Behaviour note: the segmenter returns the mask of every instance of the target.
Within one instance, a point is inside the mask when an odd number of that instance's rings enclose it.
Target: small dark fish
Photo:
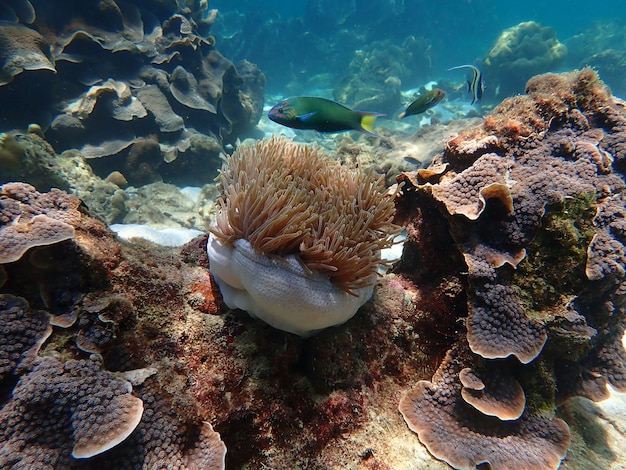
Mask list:
[[[407,116],[416,115],[424,112],[436,105],[445,97],[445,91],[439,88],[435,88],[421,95],[410,104],[405,111],[398,116],[398,119],[402,119]]]
[[[467,81],[468,87],[468,93],[471,92],[473,97],[471,103],[472,104],[481,99],[483,95],[484,89],[484,84],[482,74],[480,70],[476,67],[472,65],[460,65],[462,66],[453,67],[447,70],[454,70],[458,69],[467,68],[471,70],[473,74],[472,79]]]
[[[316,130],[320,132],[340,132],[350,130],[355,130],[374,137],[383,138],[373,132],[373,125],[377,117],[385,115],[380,113],[354,111],[334,101],[318,97],[294,97],[282,101],[274,106],[268,113],[268,119],[291,128]]]

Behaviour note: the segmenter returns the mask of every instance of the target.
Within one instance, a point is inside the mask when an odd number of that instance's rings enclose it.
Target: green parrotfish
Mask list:
[[[365,112],[352,110],[334,101],[319,97],[293,97],[280,102],[270,109],[267,116],[270,120],[291,128],[316,130],[320,132],[339,132],[351,130],[355,130],[374,137],[382,138],[373,132],[373,125],[377,117],[385,115],[373,112]]]
[[[401,119],[405,117],[422,113],[436,105],[445,97],[445,91],[439,88],[435,88],[417,97],[406,109],[406,110],[399,115],[397,119]]]

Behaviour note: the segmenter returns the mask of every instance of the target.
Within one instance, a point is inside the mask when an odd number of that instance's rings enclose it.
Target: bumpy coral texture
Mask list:
[[[138,469],[164,465],[174,469],[223,469],[226,449],[219,436],[207,422],[193,426],[183,422],[171,409],[172,404],[153,377],[157,370],[141,370],[124,373],[139,387],[139,392],[131,394],[132,385],[120,375],[104,371],[100,360],[69,360],[64,362],[52,357],[41,357],[37,354],[42,344],[51,334],[50,315],[43,311],[33,311],[23,298],[5,294],[0,297],[0,325],[2,349],[0,353],[0,387],[13,387],[10,399],[3,403],[0,412],[0,437],[4,443],[0,453],[0,467],[5,468],[103,468]],[[95,309],[112,315],[111,303],[101,304]],[[85,302],[86,308],[93,309],[95,302]]]
[[[418,434],[421,441],[433,455],[445,461],[455,468],[474,468],[479,464],[488,462],[494,470],[515,469],[520,470],[528,468],[557,469],[566,452],[569,442],[568,426],[560,419],[553,420],[525,415],[513,421],[500,421],[485,415],[462,399],[462,388],[459,377],[466,359],[455,350],[450,352],[431,381],[421,381],[404,396],[400,404],[400,410],[410,428]]]
[[[81,203],[79,199],[58,190],[53,190],[49,193],[43,194],[37,192],[33,186],[22,183],[8,183],[0,187],[0,263],[8,263],[20,259],[25,252],[32,247],[54,244],[74,237],[74,229],[71,223],[75,223],[82,217],[78,208]]]
[[[537,76],[527,83],[527,95],[505,100],[479,127],[463,132],[448,142],[445,153],[436,158],[432,166],[444,170],[428,175],[429,184],[418,174],[401,178],[416,183],[418,192],[436,201],[459,251],[467,263],[468,283],[467,341],[471,352],[463,355],[463,368],[488,370],[500,378],[504,363],[511,387],[500,396],[481,389],[475,373],[450,371],[450,357],[431,381],[422,383],[406,397],[401,408],[409,425],[436,456],[456,466],[476,465],[483,459],[496,468],[519,468],[524,459],[513,456],[529,447],[537,459],[534,468],[557,468],[567,446],[566,426],[555,421],[548,425],[551,435],[535,440],[541,433],[513,438],[511,450],[491,442],[487,428],[477,431],[498,450],[492,455],[474,455],[460,432],[467,420],[463,410],[470,403],[478,411],[510,419],[521,429],[568,396],[581,395],[597,400],[608,397],[607,383],[624,390],[624,350],[621,340],[625,324],[624,240],[625,188],[616,136],[623,135],[626,105],[612,96],[593,70],[586,69],[566,74]],[[523,403],[514,383],[519,382],[527,404],[518,421],[512,409]],[[484,198],[484,191],[500,184],[496,198]],[[456,440],[461,446],[446,446],[438,443]],[[466,405],[458,405],[457,386]],[[500,405],[509,411],[494,413]],[[542,381],[531,379],[541,373]],[[538,430],[535,423],[526,429]]]
[[[208,422],[193,426],[183,422],[173,409],[171,398],[161,390],[154,375],[137,385],[134,392],[143,400],[145,408],[144,415],[135,432],[122,444],[107,453],[106,464],[112,468],[129,469],[155,468],[164,467],[176,470],[199,470],[203,469],[212,470],[223,469],[225,464],[226,447]],[[103,463],[95,461],[93,465],[85,468],[96,468]]]
[[[256,252],[267,255],[297,255],[310,270],[315,270],[329,277],[334,284],[349,292],[371,284],[372,278],[381,262],[380,251],[392,245],[394,237],[400,229],[393,224],[394,208],[393,199],[385,194],[384,179],[371,173],[364,174],[335,163],[317,147],[299,145],[281,138],[274,138],[238,150],[225,164],[219,178],[222,195],[218,202],[218,214],[215,227],[211,231],[223,243],[230,245],[237,239],[246,239]]]
[[[45,311],[31,311],[26,301],[19,297],[5,294],[0,296],[0,383],[12,375],[17,375],[18,368],[22,363],[34,360],[39,349],[53,331],[49,323],[50,315]]]
[[[0,416],[3,426],[3,440],[6,446],[1,457],[3,466],[20,462],[24,464],[50,461],[56,464],[69,464],[69,450],[74,458],[87,458],[110,449],[126,438],[135,428],[140,421],[143,410],[142,400],[130,394],[131,388],[129,383],[101,370],[101,365],[96,361],[69,361],[64,364],[50,356],[39,360],[31,372],[21,378],[13,392],[12,400],[1,409]],[[71,433],[61,431],[72,429]]]

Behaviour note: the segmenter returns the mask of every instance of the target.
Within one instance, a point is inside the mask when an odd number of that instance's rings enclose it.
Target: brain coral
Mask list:
[[[220,174],[221,197],[218,201],[218,213],[215,227],[211,229],[208,249],[212,272],[217,279],[228,306],[241,308],[278,328],[306,336],[318,330],[347,321],[371,295],[383,248],[390,247],[399,228],[393,224],[394,208],[393,199],[385,194],[384,180],[370,173],[365,174],[333,162],[319,148],[299,145],[284,139],[273,139],[240,149],[228,159]],[[300,306],[297,314],[293,310],[294,303]]]
[[[467,266],[467,312],[458,312],[465,323],[467,345],[457,345],[430,382],[422,382],[403,399],[401,409],[409,426],[437,457],[462,468],[489,461],[493,468],[527,468],[524,462],[534,462],[533,468],[557,468],[570,438],[565,423],[545,418],[554,416],[555,404],[575,394],[599,400],[607,397],[607,382],[619,390],[626,390],[625,353],[621,340],[626,317],[624,176],[615,164],[621,158],[618,141],[625,139],[626,107],[622,101],[612,97],[595,72],[586,69],[576,72],[535,77],[526,85],[527,95],[506,100],[478,127],[449,140],[445,152],[433,161],[433,171],[400,176],[414,188],[406,190],[404,198],[425,197],[439,209],[419,225],[428,229],[428,223],[446,226]],[[506,448],[493,440],[493,432],[511,437]],[[478,412],[508,421],[502,423],[473,417]],[[471,421],[472,444],[462,436]]]

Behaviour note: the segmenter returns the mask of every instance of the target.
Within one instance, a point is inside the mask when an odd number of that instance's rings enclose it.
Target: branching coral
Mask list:
[[[220,175],[222,196],[218,202],[218,215],[208,246],[212,272],[217,277],[227,304],[245,309],[262,318],[270,316],[269,323],[279,328],[305,335],[321,328],[346,321],[370,297],[382,249],[391,246],[399,228],[392,223],[394,212],[393,199],[385,194],[384,180],[371,173],[365,174],[335,163],[317,147],[300,146],[284,139],[273,138],[239,150],[229,158]],[[300,297],[305,296],[308,282],[314,282],[309,288],[318,298],[307,301],[316,312],[303,313],[309,326],[298,325],[298,320],[281,318],[271,311],[272,305],[255,310],[253,304],[263,303],[268,295],[291,311],[290,303],[299,303],[297,289],[289,297],[269,285],[274,292],[259,292],[263,279],[255,277],[246,282],[241,277],[264,264],[265,274],[274,276],[271,284],[278,283],[283,271],[291,273],[284,279],[287,289],[297,279],[303,281]],[[238,303],[228,294],[226,285],[248,292],[252,298]],[[319,315],[333,304],[338,311],[325,320]],[[282,262],[276,257],[281,257],[288,262]]]

